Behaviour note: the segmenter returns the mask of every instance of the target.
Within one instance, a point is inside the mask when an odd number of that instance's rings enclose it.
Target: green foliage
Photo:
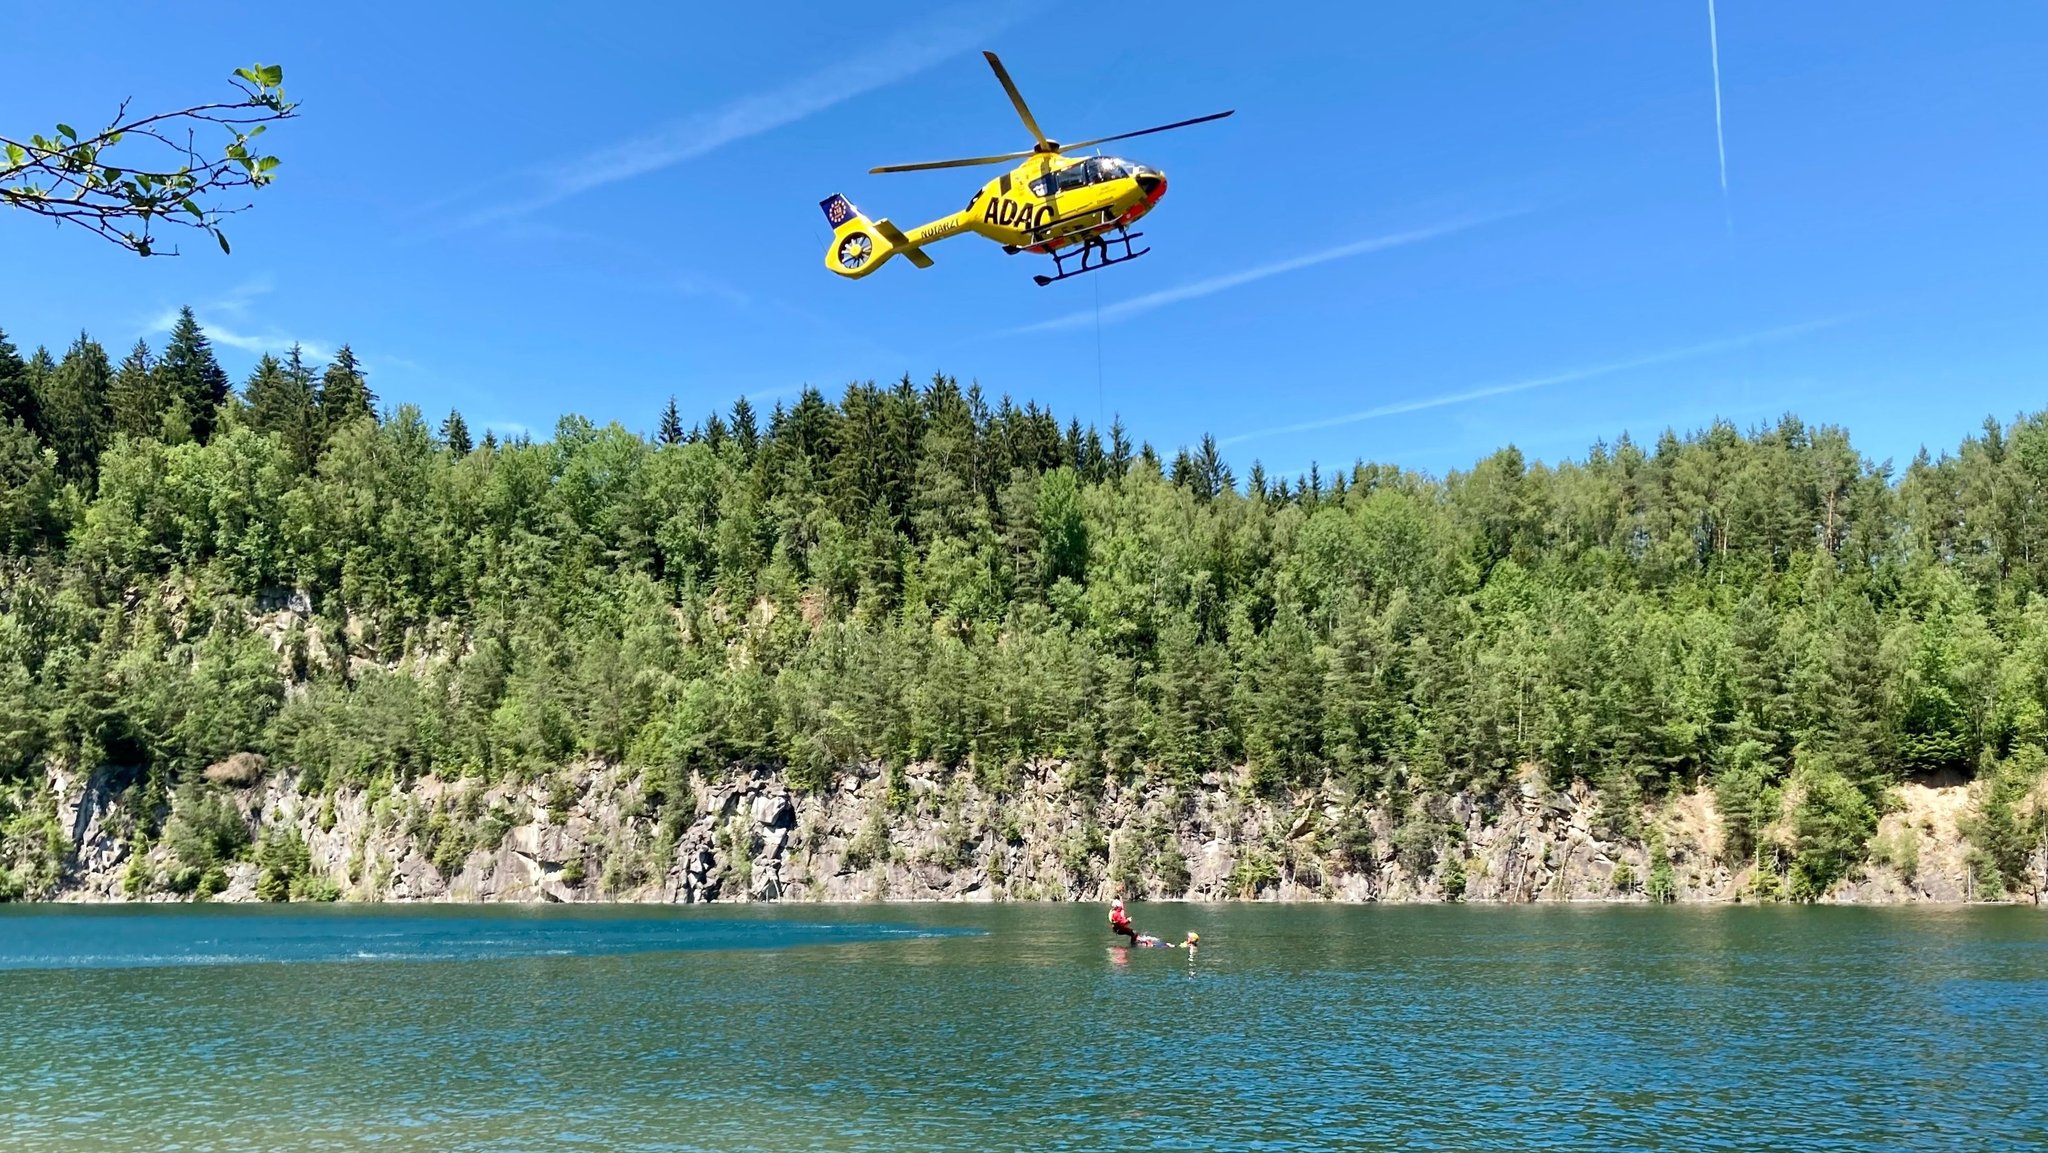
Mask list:
[[[846,847],[845,862],[847,867],[855,871],[863,870],[875,864],[886,862],[891,854],[885,811],[882,807],[870,806],[861,827]]]
[[[1780,793],[1774,782],[1776,775],[1768,747],[1761,742],[1752,739],[1743,741],[1732,749],[1724,766],[1715,778],[1714,787],[1725,836],[1725,854],[1730,861],[1740,861],[1751,856],[1756,847],[1759,832],[1778,818],[1780,810]]]
[[[173,796],[171,815],[165,827],[164,841],[172,857],[164,880],[172,891],[206,896],[225,887],[225,865],[239,859],[250,846],[250,833],[241,813],[227,796],[193,779],[178,788]]]
[[[1962,821],[1962,830],[1971,843],[1981,888],[2023,891],[2039,874],[2048,838],[2048,754],[2030,745],[1994,767],[1987,775],[1976,813]],[[2038,892],[2038,880],[2031,885]]]
[[[1649,868],[1645,882],[1645,894],[1654,903],[1668,903],[1676,899],[1677,887],[1675,871],[1660,830],[1649,838]]]
[[[804,790],[886,771],[885,797],[850,857],[883,860],[887,817],[931,803],[909,786],[916,762],[968,771],[995,796],[1052,772],[1083,806],[1111,780],[1220,791],[1239,779],[1269,799],[1324,786],[1395,812],[1391,852],[1411,876],[1431,875],[1456,833],[1441,798],[1496,791],[1531,767],[1555,787],[1583,778],[1600,788],[1602,825],[1630,837],[1661,794],[1702,784],[1716,791],[1732,862],[1791,852],[1787,880],[1811,897],[1862,859],[1878,799],[1904,775],[2021,761],[2048,736],[2048,525],[2018,497],[2048,483],[2048,412],[1996,426],[1891,481],[1835,431],[1786,420],[1744,434],[1725,424],[1644,447],[1623,439],[1553,468],[1506,450],[1442,481],[1378,464],[1235,489],[1212,441],[1164,476],[1155,453],[939,377],[926,386],[854,384],[835,403],[813,389],[760,420],[750,407],[656,440],[567,416],[548,440],[467,438],[454,413],[437,431],[408,404],[381,413],[352,351],[316,368],[298,354],[257,363],[244,401],[224,395],[202,333],[182,321],[161,358],[138,348],[114,375],[110,412],[89,403],[105,357],[82,335],[65,358],[0,356],[0,785],[37,781],[46,757],[135,769],[162,794],[233,753],[259,753],[315,791],[345,786],[383,792],[427,773],[481,788],[537,783],[555,821],[575,803],[564,766],[622,762],[641,774],[664,829],[685,818],[689,778],[780,766]],[[1165,841],[1065,845],[1076,875],[1168,880]],[[421,815],[438,868],[499,839],[491,814]],[[176,879],[190,890],[239,850],[200,850],[179,803]],[[1362,822],[1337,822],[1313,852],[1366,863],[1382,851]],[[2011,844],[2038,807],[2015,797],[1983,841]],[[992,822],[1007,844],[1023,836],[1008,810]]]
[[[1610,884],[1613,891],[1626,895],[1634,893],[1637,878],[1633,868],[1625,863],[1618,863],[1610,876]]]
[[[1441,878],[1443,889],[1443,900],[1448,901],[1457,901],[1463,898],[1468,882],[1468,874],[1462,854],[1455,852],[1446,855]]]
[[[1911,882],[1917,874],[1920,862],[1919,839],[1911,828],[1899,828],[1891,834],[1877,837],[1871,842],[1870,857],[1873,862],[1893,869],[1906,881]]]
[[[333,900],[334,887],[328,879],[313,875],[310,851],[304,839],[293,829],[275,825],[257,845],[255,859],[259,869],[256,887],[257,898],[266,901],[307,900]]]
[[[15,900],[46,895],[56,886],[71,847],[68,834],[58,820],[56,797],[50,789],[18,785],[0,792],[0,899]]]
[[[1270,853],[1259,847],[1247,847],[1235,863],[1228,881],[1228,889],[1232,894],[1245,899],[1255,899],[1261,890],[1278,884],[1281,876],[1278,863]]]
[[[1825,894],[1830,887],[1864,857],[1866,845],[1875,829],[1877,814],[1870,798],[1826,759],[1817,757],[1810,764],[1802,765],[1795,779],[1803,793],[1793,815],[1794,855],[1791,872],[1790,895],[1797,900],[1813,900]]]
[[[233,72],[236,97],[177,110],[129,116],[125,102],[107,127],[84,133],[61,121],[49,137],[37,132],[22,140],[0,135],[0,205],[79,225],[143,257],[157,252],[154,230],[158,224],[188,226],[212,236],[224,253],[231,249],[220,222],[241,207],[216,207],[215,198],[263,188],[274,180],[279,158],[261,153],[253,144],[269,124],[292,117],[296,106],[284,99],[282,66],[259,64]],[[224,129],[229,139],[217,159],[204,159],[195,142],[200,132],[212,137]],[[110,163],[108,155],[125,142],[129,145]]]

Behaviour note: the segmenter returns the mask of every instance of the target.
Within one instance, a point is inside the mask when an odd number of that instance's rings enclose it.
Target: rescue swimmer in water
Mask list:
[[[1032,277],[1040,286],[1139,257],[1150,249],[1133,249],[1131,242],[1141,235],[1128,229],[1159,202],[1167,187],[1161,171],[1113,156],[1073,157],[1068,152],[1228,117],[1232,110],[1135,131],[1065,145],[1046,137],[996,54],[983,53],[1035,143],[1030,150],[989,156],[877,167],[871,173],[907,172],[1023,161],[976,192],[963,210],[905,232],[887,219],[869,220],[842,195],[835,194],[820,203],[834,234],[824,262],[830,271],[850,279],[866,276],[898,253],[920,269],[934,265],[924,246],[970,231],[999,243],[1007,255],[1025,251],[1053,256],[1056,273]],[[1078,254],[1079,266],[1069,270],[1064,261]]]
[[[1188,932],[1183,942],[1168,943],[1153,935],[1136,933],[1121,897],[1113,899],[1109,919],[1112,933],[1129,938],[1131,944],[1140,947],[1152,947],[1185,948],[1192,954],[1197,950],[1200,935],[1192,931]]]

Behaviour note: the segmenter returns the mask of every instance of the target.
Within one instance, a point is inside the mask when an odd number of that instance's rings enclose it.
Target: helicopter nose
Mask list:
[[[1155,203],[1163,196],[1166,186],[1166,179],[1161,171],[1150,169],[1141,169],[1135,179],[1138,186],[1148,203]]]

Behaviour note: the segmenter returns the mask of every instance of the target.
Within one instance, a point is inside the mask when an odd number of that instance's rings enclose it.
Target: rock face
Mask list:
[[[1107,900],[1110,895],[1206,901],[1232,899],[1501,902],[1642,900],[1659,860],[1643,839],[1622,841],[1604,832],[1596,794],[1582,783],[1554,792],[1531,770],[1499,797],[1453,796],[1419,838],[1386,811],[1313,790],[1270,802],[1249,799],[1236,778],[1215,773],[1196,790],[1109,781],[1077,789],[1061,764],[1033,767],[997,797],[970,775],[920,766],[845,776],[821,792],[793,791],[781,773],[764,769],[690,782],[689,794],[656,810],[638,773],[601,763],[569,769],[566,788],[420,779],[405,789],[306,794],[289,772],[228,789],[257,842],[288,829],[305,841],[312,868],[347,900],[497,902],[643,901]],[[1848,901],[1964,900],[1971,895],[1955,819],[1967,803],[1967,785],[1908,786],[1905,811],[1887,816],[1879,836],[1913,844],[1911,873],[1873,865],[1839,885],[1830,899]],[[132,822],[107,774],[52,779],[72,848],[58,900],[123,900]],[[1673,894],[1680,901],[1738,900],[1750,877],[1721,863],[1720,824],[1710,793],[1679,797],[1639,817],[1661,848]],[[256,899],[258,866],[246,860],[229,866],[221,900]],[[145,872],[168,861],[160,846],[141,862]]]

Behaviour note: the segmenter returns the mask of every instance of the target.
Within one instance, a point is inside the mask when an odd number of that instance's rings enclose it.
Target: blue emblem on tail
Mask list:
[[[842,194],[836,194],[819,203],[827,220],[835,229],[855,217],[859,213]]]

